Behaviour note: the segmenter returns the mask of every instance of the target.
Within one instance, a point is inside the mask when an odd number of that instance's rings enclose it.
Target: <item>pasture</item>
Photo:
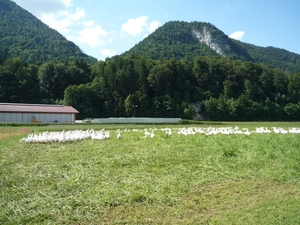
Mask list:
[[[169,125],[102,125],[96,124],[64,126],[56,125],[29,128],[29,134],[37,134],[75,130],[109,131],[110,137],[102,140],[89,138],[82,140],[44,143],[19,141],[28,135],[14,136],[0,140],[0,224],[300,224],[300,133],[276,133],[273,128],[280,128],[285,131],[300,128],[300,123],[241,123],[232,123]],[[216,133],[214,134],[203,133],[199,131],[224,130],[224,128],[236,129],[245,132],[249,130],[251,134]],[[186,134],[181,132],[189,129],[196,132]],[[259,128],[271,131],[262,133]]]

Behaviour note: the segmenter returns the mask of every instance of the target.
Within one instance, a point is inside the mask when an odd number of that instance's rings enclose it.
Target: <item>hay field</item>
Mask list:
[[[80,141],[41,143],[31,143],[19,142],[28,135],[7,138],[0,141],[0,224],[300,224],[300,133],[274,133],[273,128],[281,128],[287,131],[291,128],[300,128],[299,123],[220,123],[207,125],[116,125],[63,126],[35,127],[30,128],[30,133],[36,134],[73,129],[83,130],[92,129],[97,131],[104,129],[110,132],[110,137],[102,140],[88,138]],[[207,134],[198,132],[185,134],[180,131],[191,129],[195,131],[211,129],[237,128],[244,131],[248,130],[252,134]],[[257,128],[267,128],[271,133],[257,133]],[[146,131],[154,136],[146,135]],[[165,131],[171,130],[171,134]]]

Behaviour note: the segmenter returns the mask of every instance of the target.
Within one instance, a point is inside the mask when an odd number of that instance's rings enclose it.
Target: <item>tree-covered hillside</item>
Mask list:
[[[12,59],[0,60],[0,102],[10,103],[8,102],[26,103],[46,103],[44,104],[62,103],[65,89],[70,85],[78,85],[87,83],[92,81],[93,79],[91,72],[91,67],[87,62],[82,59],[71,61],[66,61],[62,62],[56,59],[54,60],[48,61],[42,64],[29,64],[23,61],[19,58],[10,58]]]
[[[275,67],[279,68],[288,73],[293,72],[299,72],[300,70],[300,55],[295,53],[290,52],[284,49],[277,48],[269,46],[270,47],[260,47],[250,44],[244,43],[239,41],[233,40],[238,46],[248,52],[248,53],[251,57],[253,62],[261,63]]]
[[[28,63],[42,63],[53,59],[66,60],[70,60],[83,59],[90,62],[96,62],[96,59],[83,53],[79,47],[65,38],[55,30],[50,28],[27,11],[18,6],[18,5],[10,0],[0,0],[0,56],[7,58],[19,57],[24,61]]]
[[[300,112],[300,72],[288,75],[279,69],[255,63],[221,57],[196,57],[192,60],[184,59],[170,59],[152,60],[144,56],[132,55],[130,56],[116,56],[105,62],[99,61],[94,67],[92,72],[94,77],[93,82],[83,85],[71,85],[65,91],[64,100],[65,104],[74,106],[86,117],[105,117],[132,116],[134,109],[133,105],[138,105],[135,116],[146,117],[178,117],[191,119],[197,113],[190,106],[194,103],[200,103],[202,107],[201,113],[206,119],[217,120],[297,120]]]
[[[56,103],[74,106],[80,113],[78,118],[118,117],[131,116],[136,109],[136,116],[145,117],[178,117],[190,119],[198,113],[211,120],[299,120],[300,108],[300,56],[282,49],[271,47],[263,48],[231,39],[210,23],[191,22],[168,22],[124,54],[100,61],[86,55],[73,43],[68,41],[56,31],[50,28],[10,0],[0,0],[0,102],[41,103]],[[194,111],[192,104],[201,104],[201,112]],[[137,104],[137,108],[132,107]]]
[[[139,55],[117,56],[105,61],[100,61],[92,65],[83,60],[67,61],[52,60],[41,64],[28,64],[17,58],[0,60],[0,102],[43,103],[56,103],[74,106],[80,113],[77,118],[117,117],[132,116],[135,109],[137,117],[178,117],[192,119],[198,112],[207,119],[214,120],[299,120],[300,108],[300,72],[288,74],[281,70],[260,64],[216,56],[217,57],[196,57],[192,60],[184,59],[165,59],[155,60]],[[202,105],[201,111],[196,111],[190,106],[196,103]],[[135,104],[138,108],[132,108]]]
[[[221,55],[225,57],[231,57],[237,59],[260,63],[279,68],[287,72],[292,73],[300,70],[300,55],[289,52],[285,50],[272,47],[260,47],[231,39],[220,30],[211,24],[210,23],[196,22],[191,22],[171,21],[162,26],[128,51],[124,53],[125,55],[132,54],[139,54],[144,55],[153,59],[167,58],[168,59],[174,58],[178,59],[187,58],[191,60],[198,56],[212,56]]]

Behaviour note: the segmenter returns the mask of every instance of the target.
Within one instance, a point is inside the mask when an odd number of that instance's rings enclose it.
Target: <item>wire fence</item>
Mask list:
[[[0,133],[0,139],[10,138],[11,137],[27,134],[29,133],[29,128],[25,127],[26,128],[1,128]]]

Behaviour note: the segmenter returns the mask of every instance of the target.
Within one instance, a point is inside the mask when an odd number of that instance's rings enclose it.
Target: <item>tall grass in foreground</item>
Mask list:
[[[181,136],[175,133],[168,136],[157,128],[154,138],[143,138],[143,129],[121,133],[121,139],[116,139],[115,130],[111,130],[111,138],[103,141],[89,140],[74,143],[32,144],[19,143],[20,137],[11,138],[0,141],[0,224],[209,224],[300,224],[300,134],[281,134],[217,135],[207,136],[199,134],[186,136]]]

